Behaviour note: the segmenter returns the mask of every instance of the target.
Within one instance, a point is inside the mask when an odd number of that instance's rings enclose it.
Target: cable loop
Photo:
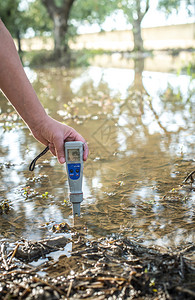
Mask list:
[[[42,156],[46,153],[47,153],[48,149],[49,151],[49,146],[47,146],[36,158],[35,156],[35,160],[34,158],[29,167],[29,171],[33,171],[35,167],[36,161]]]

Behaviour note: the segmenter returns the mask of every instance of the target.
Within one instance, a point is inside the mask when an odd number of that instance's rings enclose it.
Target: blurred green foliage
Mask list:
[[[194,0],[182,0],[184,1],[178,0],[158,0],[158,9],[165,13],[167,16],[173,13],[174,12],[178,13],[178,12],[182,5],[184,6],[187,11],[189,16],[192,16],[194,13],[194,7],[195,3]]]

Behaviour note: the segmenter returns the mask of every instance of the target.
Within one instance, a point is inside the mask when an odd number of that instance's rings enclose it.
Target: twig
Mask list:
[[[188,246],[179,252],[179,254],[185,254],[187,252],[191,251],[195,249],[195,245],[191,245],[189,246]]]
[[[195,292],[194,292],[191,290],[186,288],[178,287],[180,286],[176,287],[176,290],[180,292],[186,293],[194,297],[195,297]]]
[[[183,183],[185,183],[189,180],[187,179],[191,179],[191,183],[195,182],[194,181],[193,176],[191,175],[195,174],[195,170],[193,171],[188,175],[187,176],[184,180]]]
[[[180,255],[180,269],[181,277],[184,278],[185,274],[185,263],[182,255]]]
[[[24,290],[21,295],[20,299],[24,299],[24,296],[26,299],[27,294],[28,294],[32,291],[30,287],[28,287],[25,289]],[[24,288],[24,287],[23,286],[23,288]]]
[[[100,281],[118,281],[127,282],[128,280],[128,279],[121,277],[97,277],[97,280]]]
[[[71,279],[70,284],[68,288],[67,295],[67,297],[69,297],[72,287],[73,281]]]
[[[40,283],[44,284],[57,291],[59,294],[67,296],[66,295],[66,293],[60,289],[53,285],[49,283],[48,282],[41,279],[37,277],[33,277],[32,280],[35,282],[42,282]]]
[[[0,278],[2,276],[6,276],[11,274],[15,275],[20,274],[27,274],[37,272],[35,271],[39,270],[39,266],[38,268],[34,268],[27,271],[19,270],[13,270],[8,272],[2,273],[0,273]]]
[[[8,271],[9,267],[6,260],[7,256],[5,253],[5,243],[2,243],[1,247],[1,251],[3,263],[5,267],[6,271],[7,269]]]
[[[12,261],[12,260],[14,257],[20,244],[18,243],[15,248],[8,262],[8,266]]]
[[[169,293],[167,289],[165,282],[164,284],[163,284],[166,296],[168,300],[172,300],[172,298]]]

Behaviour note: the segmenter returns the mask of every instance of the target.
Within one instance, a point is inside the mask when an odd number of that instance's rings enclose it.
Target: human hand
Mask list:
[[[69,126],[61,123],[52,118],[47,115],[46,116],[44,120],[43,120],[38,124],[37,124],[36,128],[30,128],[32,133],[35,138],[43,144],[50,147],[49,148],[49,149],[54,156],[57,156],[58,160],[62,165],[65,161],[64,142],[73,141],[80,141],[84,143],[84,147],[83,160],[85,161],[87,160],[88,152],[89,152],[87,144],[85,140],[76,130]]]

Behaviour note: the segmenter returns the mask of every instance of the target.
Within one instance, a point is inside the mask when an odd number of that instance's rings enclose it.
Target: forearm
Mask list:
[[[23,119],[28,125],[31,128],[38,126],[41,122],[46,116],[46,113],[37,97],[35,92],[27,77],[25,73],[12,38],[0,19],[0,88],[18,112]]]
[[[47,115],[25,73],[12,38],[10,34],[0,19],[0,88],[29,127],[34,137],[43,144],[49,146],[50,151],[57,156],[60,163],[65,163],[64,142],[67,141],[82,141],[84,144],[84,160],[87,160],[88,148],[84,138],[72,128],[64,124],[58,122]]]

